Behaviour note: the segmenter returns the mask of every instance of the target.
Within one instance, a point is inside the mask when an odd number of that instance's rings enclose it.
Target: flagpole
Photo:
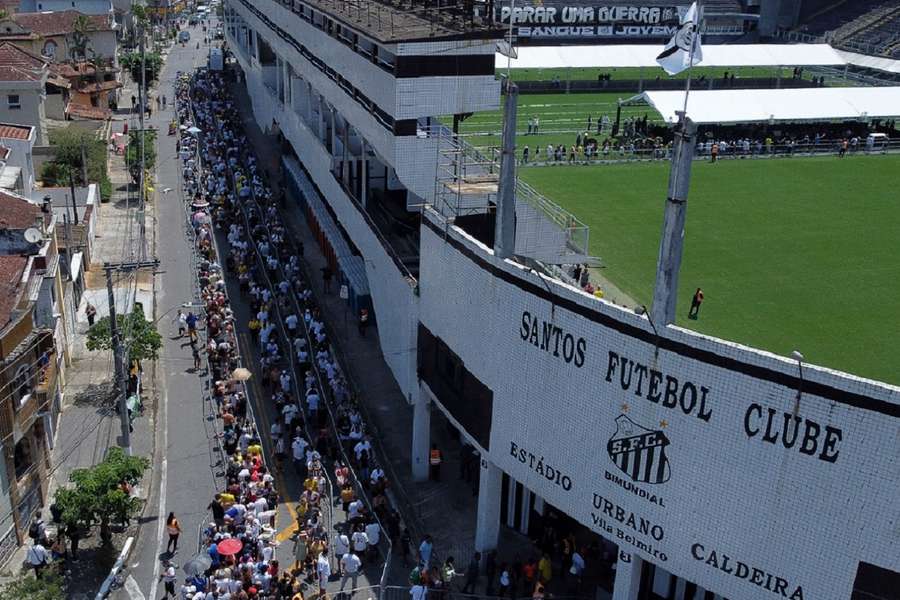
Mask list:
[[[697,4],[696,27],[691,38],[691,43],[683,109],[679,117],[681,126],[676,129],[672,151],[670,175],[664,217],[663,230],[661,235],[653,298],[650,314],[652,321],[663,327],[675,323],[679,274],[683,251],[685,230],[687,201],[694,154],[694,139],[697,129],[696,124],[687,117],[687,110],[691,81],[691,71],[702,23],[702,9],[698,0]],[[659,358],[655,354],[654,361]]]
[[[684,101],[683,105],[682,126],[687,117],[688,100],[691,89],[691,84],[694,54],[697,46],[703,19],[703,15],[702,0],[697,0],[697,23],[692,35],[687,72],[688,73],[686,81]]]

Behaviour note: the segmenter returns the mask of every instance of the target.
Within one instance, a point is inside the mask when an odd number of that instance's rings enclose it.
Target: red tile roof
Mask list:
[[[12,193],[0,190],[0,228],[21,229],[26,229],[32,227],[44,216],[40,206],[32,203],[22,197]]]
[[[89,106],[70,102],[66,108],[66,113],[71,117],[77,117],[96,120],[105,120],[111,117],[112,111],[107,108]]]
[[[102,82],[86,84],[77,90],[82,93],[94,93],[104,91],[108,91],[123,87],[122,83],[114,80]]]
[[[16,292],[28,261],[28,256],[8,255],[0,255],[0,328],[5,327],[10,321],[12,313],[19,300],[20,294]]]
[[[0,81],[41,81],[47,63],[48,62],[10,43],[4,41],[0,46]]]
[[[18,139],[23,140],[28,140],[34,127],[31,126],[21,125],[6,123],[0,123],[0,138]]]
[[[108,31],[113,29],[108,16],[102,15],[86,15],[76,10],[29,13],[18,13],[10,16],[14,21],[24,28],[43,36],[67,35],[73,31],[75,20],[80,16],[84,16],[89,20],[88,31]]]

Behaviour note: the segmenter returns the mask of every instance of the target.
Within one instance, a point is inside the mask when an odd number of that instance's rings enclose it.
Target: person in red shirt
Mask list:
[[[702,289],[698,287],[693,295],[688,317],[690,319],[696,320],[698,317],[699,309],[704,299],[704,295]]]

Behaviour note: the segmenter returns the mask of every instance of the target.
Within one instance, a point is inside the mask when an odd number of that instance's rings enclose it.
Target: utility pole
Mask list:
[[[88,174],[87,168],[86,159],[85,143],[84,136],[81,136],[81,142],[80,146],[81,154],[81,165],[83,185],[88,187],[89,183]]]
[[[694,143],[697,127],[684,113],[680,113],[681,123],[676,129],[662,235],[660,242],[657,271],[651,312],[653,320],[659,328],[675,322],[679,273],[683,250],[687,203],[694,151]]]
[[[70,187],[71,199],[73,214],[73,221],[76,226],[79,222],[78,215],[76,197],[75,191],[74,178],[71,168],[69,168],[69,179]]]
[[[159,260],[116,263],[104,263],[103,268],[106,275],[109,308],[110,326],[114,357],[116,380],[116,400],[120,418],[122,437],[121,447],[125,449],[127,454],[131,456],[131,425],[127,407],[128,375],[125,362],[125,346],[118,327],[112,278],[113,271],[128,272],[146,268],[155,268],[159,266]]]

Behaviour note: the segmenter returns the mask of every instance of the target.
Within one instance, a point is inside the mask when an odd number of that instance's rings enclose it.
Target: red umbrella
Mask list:
[[[228,538],[218,543],[217,546],[218,553],[224,556],[229,556],[236,555],[242,548],[242,543],[239,539],[233,538]]]

